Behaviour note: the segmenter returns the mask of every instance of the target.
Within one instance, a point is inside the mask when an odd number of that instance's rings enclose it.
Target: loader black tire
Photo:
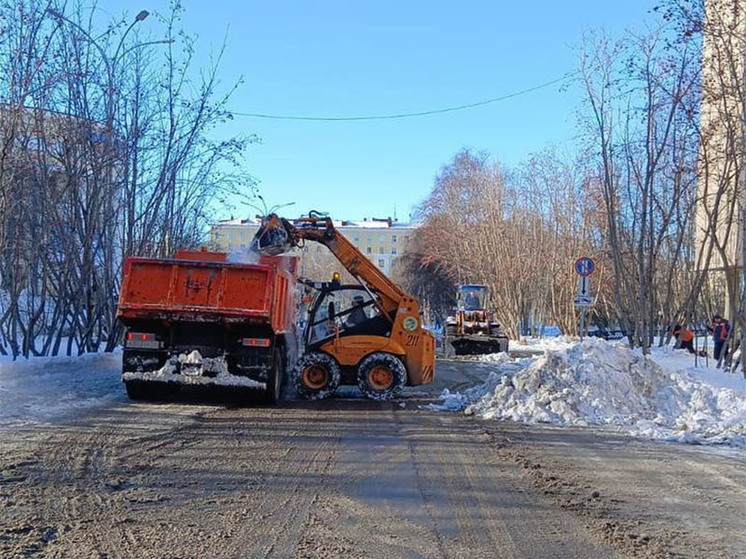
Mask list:
[[[326,398],[335,393],[339,385],[341,376],[339,365],[333,357],[323,352],[309,352],[298,359],[293,370],[293,379],[299,396],[307,399],[314,400]]]
[[[401,359],[394,355],[377,351],[363,359],[358,366],[357,383],[360,390],[367,398],[375,400],[389,400],[396,396],[407,383],[407,371]]]
[[[281,399],[284,375],[284,368],[285,370],[283,355],[279,348],[275,348],[273,358],[272,369],[270,373],[265,391],[265,398],[268,404],[274,405],[278,403]]]

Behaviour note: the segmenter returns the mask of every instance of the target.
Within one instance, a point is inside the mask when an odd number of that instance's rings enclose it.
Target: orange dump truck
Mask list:
[[[270,402],[276,402],[280,397],[287,364],[292,364],[296,359],[297,258],[285,256],[257,257],[256,263],[229,263],[226,253],[179,251],[173,259],[126,258],[117,316],[126,328],[123,357],[123,378],[129,397],[135,399],[153,398],[185,386],[205,386],[262,389]]]

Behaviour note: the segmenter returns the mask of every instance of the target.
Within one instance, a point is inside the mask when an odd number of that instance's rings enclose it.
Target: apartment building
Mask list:
[[[414,225],[387,219],[366,218],[358,221],[348,220],[334,221],[335,227],[353,244],[386,274],[390,276],[400,255],[404,252],[415,229]],[[236,252],[247,251],[252,238],[260,226],[260,218],[234,219],[218,222],[212,225],[210,235],[211,245],[214,249],[231,253]],[[301,250],[301,274],[310,277],[322,277],[339,268],[339,264],[326,247],[317,243],[307,243]]]
[[[708,270],[711,287],[717,292],[724,292],[725,306],[724,310],[730,317],[735,314],[740,298],[741,282],[740,277],[743,267],[741,210],[743,205],[743,188],[745,183],[742,173],[744,127],[743,102],[743,64],[744,56],[743,37],[746,32],[746,0],[705,0],[706,24],[703,35],[702,92],[700,123],[700,152],[698,174],[698,203],[696,221],[697,249],[697,265]]]

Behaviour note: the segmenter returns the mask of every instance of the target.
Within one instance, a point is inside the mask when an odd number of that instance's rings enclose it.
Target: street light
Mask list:
[[[56,19],[60,25],[65,22],[73,26],[98,50],[106,67],[107,75],[106,106],[106,150],[110,149],[112,145],[112,141],[114,114],[114,71],[119,58],[119,52],[128,34],[137,23],[142,21],[148,17],[149,13],[147,10],[142,10],[136,15],[134,19],[122,35],[116,48],[113,57],[109,57],[105,49],[80,25],[67,17],[62,13],[52,8],[47,8],[46,12]],[[140,43],[137,47],[151,43]]]
[[[60,12],[51,8],[47,8],[46,13],[50,14],[57,22],[60,27],[64,22],[74,27],[99,53],[106,67],[107,79],[105,98],[105,109],[106,113],[104,153],[110,156],[114,145],[113,133],[115,112],[114,91],[115,68],[120,59],[120,52],[127,36],[136,24],[146,19],[149,15],[148,10],[140,10],[120,38],[113,55],[111,58],[104,47],[86,31],[83,27]],[[121,58],[133,49],[156,43],[172,43],[172,39],[139,43],[122,51]],[[112,180],[113,169],[109,166],[108,182]]]
[[[144,20],[148,17],[149,13],[147,10],[141,10],[123,34],[115,51],[113,59],[113,63],[116,63],[119,51],[122,46],[127,35],[136,24]]]
[[[67,17],[62,13],[52,8],[47,8],[46,12],[56,19],[61,25],[64,21],[74,27],[98,50],[107,69],[107,73],[109,89],[111,90],[113,78],[113,69],[117,62],[119,52],[128,34],[135,25],[148,17],[150,13],[146,10],[141,10],[134,19],[122,35],[115,51],[114,56],[110,59],[103,47],[80,25]]]
[[[140,10],[122,35],[116,48],[113,57],[109,57],[105,49],[80,25],[67,17],[62,13],[52,8],[47,8],[46,12],[56,19],[60,25],[64,22],[74,27],[98,50],[105,65],[107,74],[106,117],[107,130],[110,135],[113,124],[113,109],[114,71],[119,60],[122,47],[128,34],[136,24],[144,20],[151,14],[146,10]],[[123,55],[134,49],[153,44],[172,43],[172,38],[167,40],[149,41],[135,45],[126,50],[121,54]]]

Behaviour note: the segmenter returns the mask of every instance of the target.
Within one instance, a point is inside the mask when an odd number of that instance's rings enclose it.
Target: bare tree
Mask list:
[[[605,209],[609,250],[615,278],[614,297],[620,319],[632,346],[640,346],[647,352],[662,321],[661,308],[671,308],[673,292],[665,288],[682,264],[683,245],[690,235],[696,189],[695,175],[698,137],[692,123],[698,92],[699,51],[685,43],[678,49],[668,49],[663,28],[645,36],[627,35],[617,42],[598,34],[588,37],[581,55],[580,78],[585,91],[587,111],[584,120],[590,144],[595,144],[595,158]]]
[[[138,34],[149,14],[144,11],[98,29],[98,13],[78,3],[44,2],[40,0],[6,0],[0,3],[0,69],[4,77],[0,82],[0,262],[0,351],[24,355],[113,349],[120,337],[115,315],[122,259],[126,254],[168,255],[177,247],[192,247],[202,242],[214,207],[251,180],[241,169],[241,156],[252,136],[219,141],[212,139],[212,130],[232,117],[225,106],[236,86],[221,91],[216,77],[222,50],[209,68],[199,74],[194,66],[195,41],[178,29],[182,6],[175,1],[166,15],[151,18],[159,34],[154,39]]]
[[[428,290],[434,307],[441,308],[451,303],[456,284],[478,283],[490,286],[499,319],[508,333],[514,337],[538,331],[544,324],[557,323],[565,333],[576,333],[577,319],[573,304],[576,277],[572,271],[572,262],[583,253],[595,254],[594,240],[600,238],[591,219],[588,202],[584,194],[585,177],[577,162],[564,161],[551,149],[530,157],[518,171],[508,175],[485,155],[463,150],[439,173],[430,196],[420,206],[419,217],[422,223],[417,233],[416,242],[405,257],[408,285],[423,298]]]

